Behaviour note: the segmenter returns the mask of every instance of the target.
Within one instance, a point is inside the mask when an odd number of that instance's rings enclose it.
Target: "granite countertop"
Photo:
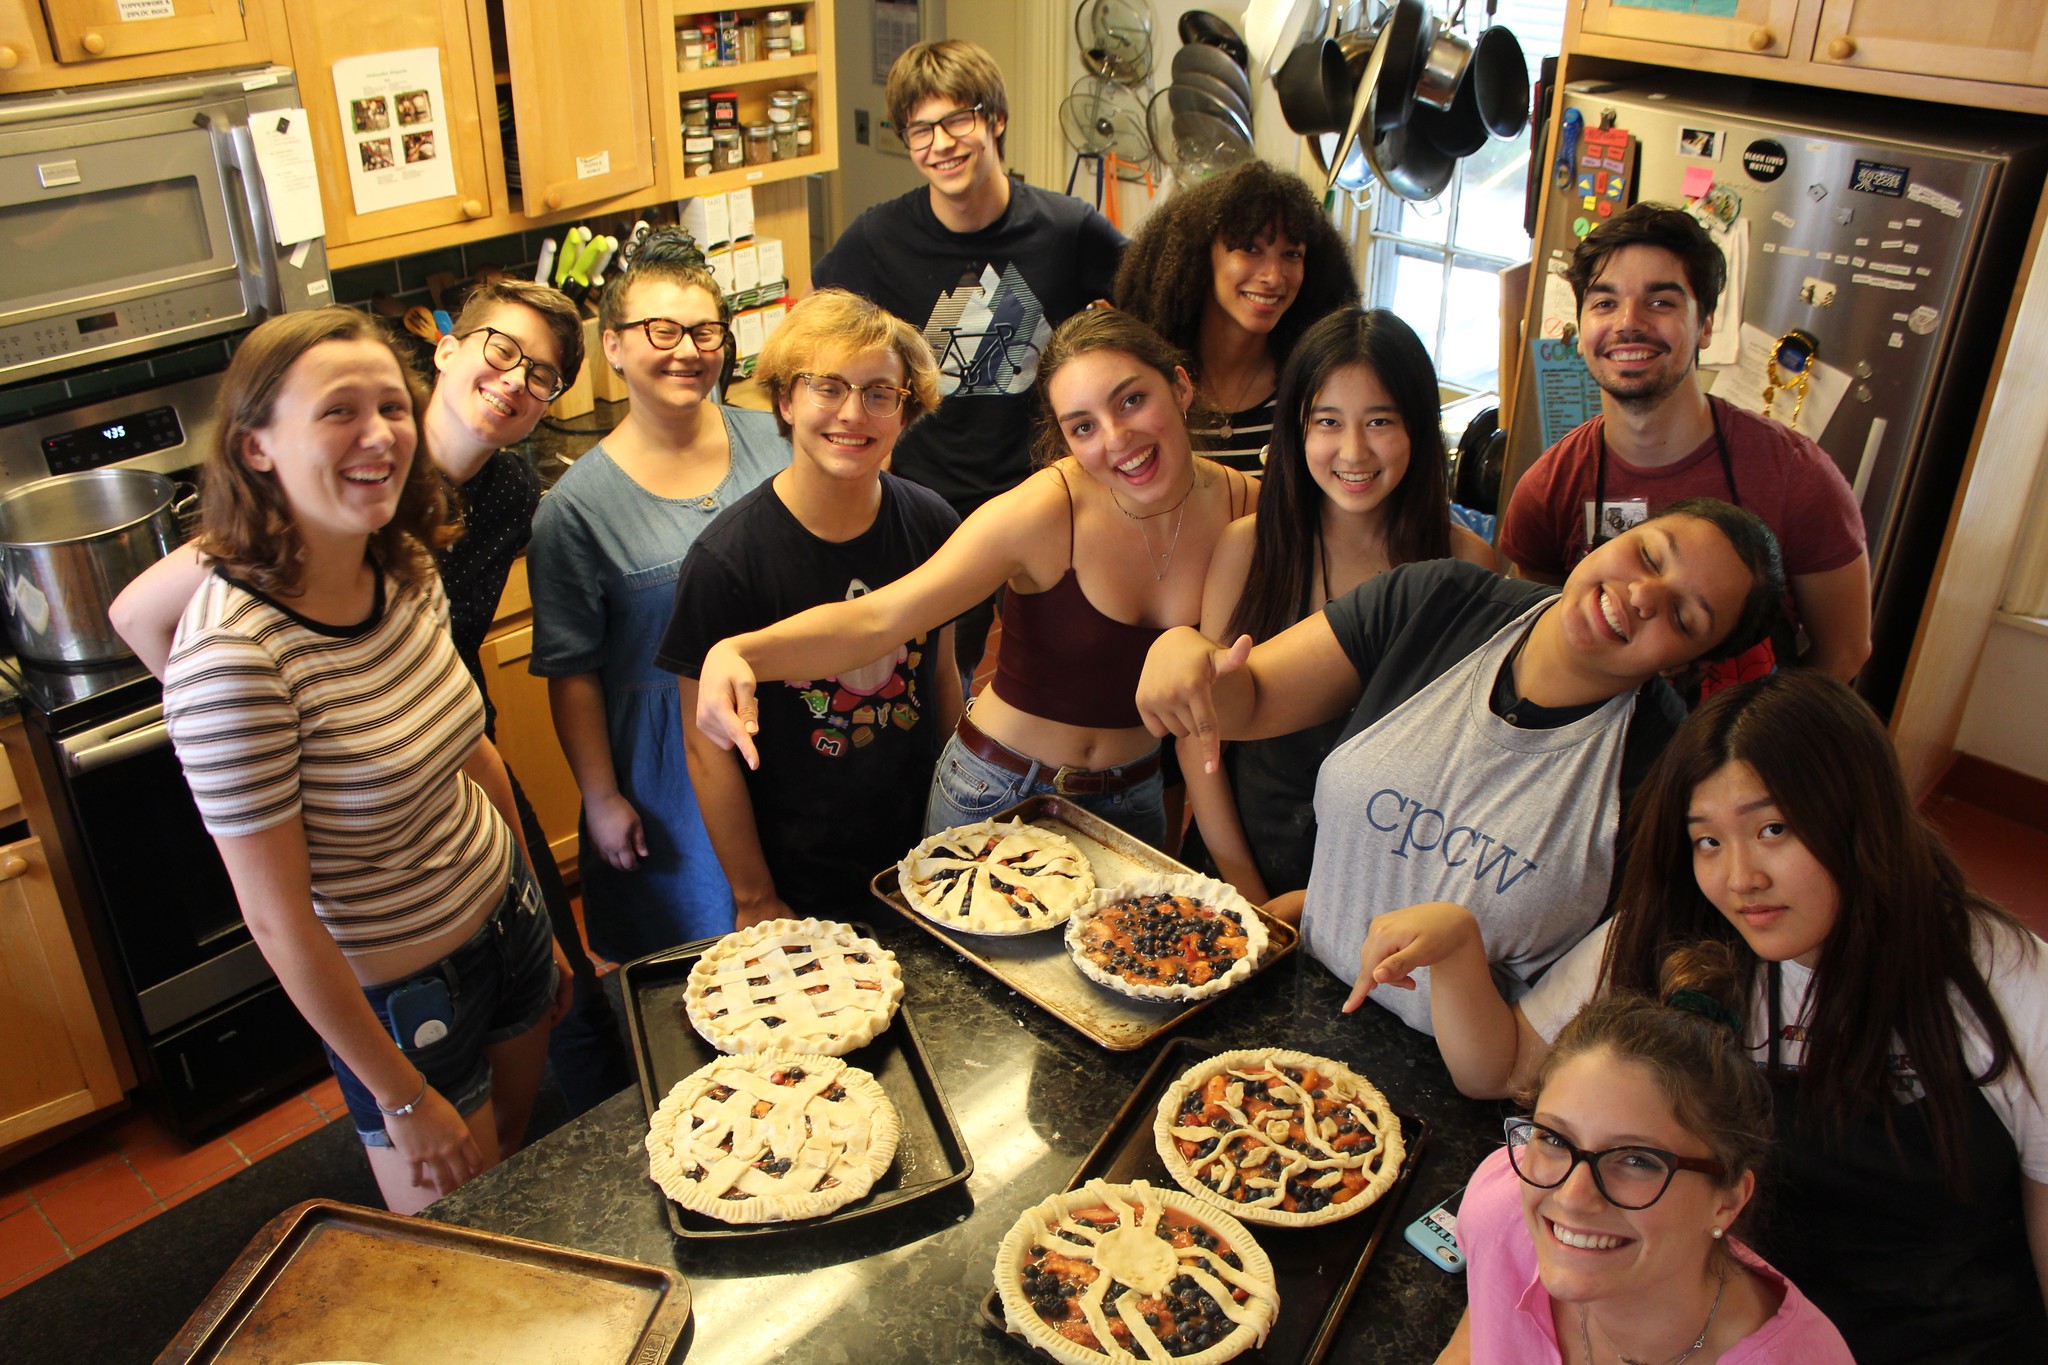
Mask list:
[[[1000,1238],[1027,1206],[1065,1187],[1156,1056],[1161,1042],[1131,1053],[1106,1052],[888,910],[876,905],[863,915],[902,962],[911,1011],[976,1164],[968,1183],[864,1220],[743,1241],[687,1242],[671,1238],[660,1193],[647,1177],[645,1109],[632,1088],[433,1206],[427,1214],[438,1220],[676,1268],[688,1279],[695,1301],[686,1358],[695,1365],[753,1362],[1020,1362],[1024,1348],[987,1327],[979,1316]],[[1330,1361],[1430,1362],[1450,1335],[1464,1306],[1463,1280],[1434,1269],[1406,1245],[1401,1230],[1458,1186],[1499,1139],[1500,1106],[1459,1097],[1431,1041],[1370,1004],[1351,1018],[1338,1013],[1346,988],[1302,951],[1183,1025],[1182,1032],[1227,1046],[1283,1045],[1346,1060],[1383,1090],[1397,1109],[1426,1117],[1434,1125],[1424,1157],[1326,1356]],[[1292,1235],[1282,1229],[1257,1229],[1260,1239]]]

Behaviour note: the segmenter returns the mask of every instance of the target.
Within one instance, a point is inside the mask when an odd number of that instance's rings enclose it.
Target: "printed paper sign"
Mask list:
[[[1540,419],[1542,445],[1547,449],[1569,432],[1599,412],[1601,407],[1600,391],[1588,372],[1575,345],[1567,341],[1538,338],[1530,343]]]
[[[353,202],[358,215],[454,196],[457,191],[448,143],[447,110],[440,73],[440,49],[424,48],[347,58],[334,63],[332,71],[341,116]]]
[[[253,115],[250,130],[268,201],[273,234],[278,245],[300,244],[325,233],[309,120],[304,109],[287,109]]]

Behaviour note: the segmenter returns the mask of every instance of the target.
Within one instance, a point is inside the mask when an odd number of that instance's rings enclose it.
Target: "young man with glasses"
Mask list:
[[[1125,239],[1103,216],[1081,200],[1011,180],[1002,163],[1009,109],[1003,78],[990,52],[971,42],[951,40],[915,44],[892,65],[885,92],[888,113],[927,186],[866,210],[813,267],[812,283],[859,292],[921,329],[939,362],[940,406],[898,443],[893,470],[939,493],[962,516],[1019,483],[1030,470],[1029,444],[1034,421],[1031,396],[1041,351],[1059,322],[1108,294]],[[956,623],[962,668],[970,670],[979,659],[993,608],[985,604]]]
[[[655,662],[679,675],[682,714],[692,717],[705,654],[715,643],[817,606],[866,594],[919,567],[952,533],[958,519],[942,498],[883,470],[900,436],[938,401],[937,367],[917,330],[855,294],[828,288],[802,301],[765,345],[754,376],[770,394],[780,430],[793,444],[792,464],[730,507],[697,541],[683,564],[670,623]],[[693,724],[684,726],[690,775],[707,830],[733,892],[737,928],[790,915],[843,918],[865,899],[870,874],[918,842],[934,761],[962,711],[962,694],[947,627],[892,646],[880,659],[837,677],[761,686],[760,766],[749,770],[736,751],[720,749]]]

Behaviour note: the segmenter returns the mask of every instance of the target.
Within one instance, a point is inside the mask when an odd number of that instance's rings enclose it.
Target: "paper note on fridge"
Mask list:
[[[309,121],[304,109],[286,109],[254,115],[251,127],[252,140],[268,201],[273,234],[279,246],[290,246],[324,235],[324,224]]]
[[[1769,415],[1812,439],[1819,440],[1849,387],[1849,373],[1817,358],[1809,364],[1813,372],[1803,404],[1787,381],[1793,377],[1781,371],[1777,392],[1768,410],[1762,402],[1768,363],[1777,338],[1752,325],[1744,323],[1740,329],[1740,359],[1734,366],[1712,372],[1711,393],[1740,408]],[[1799,414],[1796,423],[1792,420],[1796,406]]]

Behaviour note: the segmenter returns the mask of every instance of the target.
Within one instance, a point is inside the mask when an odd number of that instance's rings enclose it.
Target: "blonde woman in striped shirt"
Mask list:
[[[182,616],[166,672],[165,709],[174,744],[258,946],[327,1049],[387,1204],[408,1213],[453,1189],[517,1146],[539,1085],[549,1028],[567,1001],[568,976],[521,850],[505,770],[483,733],[483,702],[448,637],[448,603],[428,552],[448,535],[440,482],[416,451],[424,393],[372,318],[335,306],[269,320],[245,340],[224,378],[221,444],[206,467],[201,544],[213,570]]]

